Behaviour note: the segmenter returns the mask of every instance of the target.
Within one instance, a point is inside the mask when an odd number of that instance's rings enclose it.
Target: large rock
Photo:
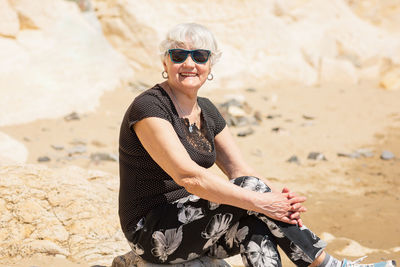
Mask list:
[[[38,1],[20,0],[0,0],[0,15],[7,14],[7,22],[0,21],[0,36],[0,126],[28,122],[39,118],[58,117],[71,113],[72,111],[83,112],[94,110],[98,103],[99,97],[107,90],[112,90],[118,87],[132,75],[132,71],[125,57],[116,51],[104,37],[99,22],[93,12],[81,12],[79,8],[74,2],[61,0],[42,0]]]
[[[19,30],[20,24],[19,26],[19,21],[17,13],[12,9],[7,0],[0,0],[0,17],[2,20],[0,24],[0,36],[11,37],[15,37]]]
[[[6,258],[16,259],[40,254],[55,255],[68,258],[74,261],[109,265],[114,257],[131,250],[120,229],[117,212],[118,178],[98,171],[87,171],[77,167],[53,170],[43,166],[33,165],[25,166],[4,166],[0,168],[0,260]]]
[[[366,9],[359,10],[359,6],[355,7],[354,3],[378,1],[366,0],[347,1],[343,0],[323,1],[316,0],[298,1],[286,0],[282,1],[260,0],[232,4],[229,0],[212,1],[205,7],[203,2],[195,0],[182,1],[176,0],[163,1],[153,0],[144,1],[136,0],[93,0],[106,36],[115,47],[130,59],[134,68],[139,71],[146,69],[160,74],[162,68],[159,57],[158,45],[169,28],[180,22],[193,21],[201,23],[209,27],[215,34],[220,43],[223,53],[221,60],[215,67],[215,80],[206,86],[231,88],[251,85],[267,81],[294,81],[310,85],[335,81],[355,83],[364,78],[378,80],[380,73],[381,58],[388,58],[398,65],[400,61],[400,47],[399,28],[388,31],[379,23],[371,24],[371,16],[365,16]],[[400,8],[399,2],[386,0],[386,4],[380,4],[387,12],[382,12],[383,17],[392,8]],[[393,20],[398,17],[393,12]]]
[[[1,132],[0,133],[0,166],[8,164],[20,164],[25,163],[28,157],[28,151],[24,144],[21,143],[9,136]]]

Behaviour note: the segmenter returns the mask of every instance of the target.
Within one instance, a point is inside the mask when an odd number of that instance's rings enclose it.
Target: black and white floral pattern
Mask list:
[[[249,242],[244,252],[246,255],[247,261],[253,266],[257,267],[280,266],[280,260],[279,255],[273,243],[269,240],[267,236],[264,236],[262,240],[260,245],[253,241]]]
[[[184,224],[186,224],[204,217],[204,216],[203,212],[201,208],[196,208],[189,205],[185,206],[184,206],[179,210],[178,215],[178,220]]]
[[[178,248],[182,241],[183,235],[182,230],[182,226],[181,226],[177,229],[169,229],[165,231],[165,235],[162,231],[155,231],[152,235],[154,246],[154,247],[151,251],[154,256],[159,258],[160,262],[164,262],[167,260],[168,256],[175,252],[176,249]]]
[[[179,199],[173,202],[178,208],[184,207],[182,206],[188,202],[198,202],[200,199],[201,198],[195,195],[189,195],[189,196]]]
[[[217,214],[212,217],[205,229],[201,234],[202,237],[208,240],[204,246],[203,249],[207,249],[208,248],[216,242],[221,236],[227,232],[230,226],[230,223],[233,217],[233,215],[229,213],[227,213],[223,215],[221,214]]]
[[[240,185],[241,187],[252,191],[266,193],[264,192],[269,192],[271,191],[269,187],[263,182],[259,179],[255,177],[249,176],[245,178],[244,178]]]
[[[238,222],[232,226],[228,231],[225,236],[225,240],[228,248],[232,248],[234,243],[237,245],[239,245],[245,238],[249,232],[249,230],[248,226],[245,226],[239,229],[238,230],[239,222]]]
[[[302,249],[293,242],[291,242],[290,247],[292,251],[290,255],[290,258],[294,261],[302,260],[303,261],[310,263],[314,262],[313,261]]]
[[[128,240],[128,244],[129,244],[131,248],[133,253],[138,256],[139,256],[145,253],[144,252],[144,251],[140,244],[136,243],[138,244],[134,244],[133,242],[129,242]]]
[[[213,257],[222,259],[230,257],[226,251],[221,245],[215,244],[210,248],[210,251],[208,255]]]

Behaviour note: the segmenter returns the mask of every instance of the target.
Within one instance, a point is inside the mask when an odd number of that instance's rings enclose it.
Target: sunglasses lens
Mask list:
[[[177,49],[173,49],[175,50],[170,50],[170,56],[172,61],[176,63],[181,63],[185,61],[187,57],[190,52],[185,50]]]
[[[190,53],[193,60],[194,61],[199,64],[203,64],[207,62],[209,58],[211,52],[208,50],[199,49],[190,51],[191,50],[177,49],[170,49],[169,52],[171,60],[175,63],[183,63],[187,58]]]
[[[193,60],[198,63],[203,64],[207,62],[209,58],[210,52],[211,51],[205,50],[194,50],[192,54],[193,56]]]

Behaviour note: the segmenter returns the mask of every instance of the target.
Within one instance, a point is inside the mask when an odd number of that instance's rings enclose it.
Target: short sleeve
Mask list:
[[[220,133],[226,126],[226,122],[225,120],[217,108],[209,99],[205,98],[201,98],[201,100],[205,109],[208,119],[209,117],[208,123],[213,129],[214,137]]]
[[[128,116],[128,124],[130,128],[137,122],[145,118],[154,117],[161,118],[171,122],[171,118],[167,108],[162,102],[158,96],[150,94],[142,94],[135,98],[135,99],[131,105]]]

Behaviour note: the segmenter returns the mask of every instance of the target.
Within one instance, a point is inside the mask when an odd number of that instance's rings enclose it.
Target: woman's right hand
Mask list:
[[[260,193],[256,202],[256,211],[265,215],[270,218],[284,222],[290,224],[298,224],[298,220],[301,220],[298,215],[298,218],[291,215],[295,214],[299,214],[300,211],[295,208],[299,206],[298,204],[303,202],[307,199],[301,196],[297,196],[289,195],[292,193],[284,193],[270,192],[268,193]]]

